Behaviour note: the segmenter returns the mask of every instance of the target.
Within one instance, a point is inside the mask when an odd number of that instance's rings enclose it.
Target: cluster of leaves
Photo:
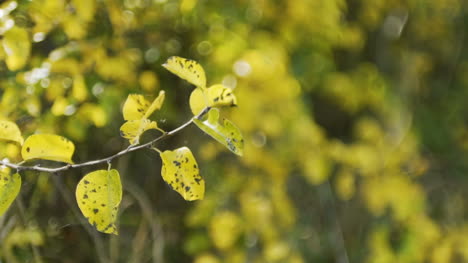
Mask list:
[[[192,121],[204,131],[236,154],[242,155],[243,147],[243,139],[239,130],[233,123],[226,119],[223,125],[219,123],[219,111],[216,107],[227,106],[236,106],[236,98],[229,88],[219,84],[206,89],[206,79],[204,70],[201,65],[192,60],[174,56],[168,59],[164,66],[174,74],[197,86],[190,99],[194,116]],[[24,141],[19,128],[14,122],[3,120],[0,124],[0,139],[19,143],[22,147],[21,152],[23,160],[20,165],[11,165],[7,162],[1,161],[5,168],[1,169],[0,194],[0,216],[5,212],[15,199],[21,188],[21,178],[19,172],[11,173],[8,166],[17,170],[26,169],[35,169],[28,166],[22,166],[28,161],[39,159],[73,164],[72,157],[75,150],[74,144],[66,138],[53,134],[33,134]],[[81,179],[76,188],[76,199],[81,212],[98,231],[110,234],[118,234],[116,223],[119,205],[122,199],[122,187],[119,172],[111,167],[112,157],[103,160],[109,163],[109,170],[98,170],[87,174]],[[161,152],[156,146],[151,147],[160,154],[162,162],[161,174],[163,179],[186,200],[190,201],[204,199],[205,183],[199,172],[198,164],[189,148],[185,147]],[[125,122],[120,129],[122,137],[128,139],[131,144],[127,150],[140,144],[140,136],[149,129],[156,129],[166,134],[164,130],[159,128],[157,122],[149,119],[151,115],[162,107],[166,93],[162,90],[156,99],[151,103],[147,101],[143,95],[135,94],[130,94],[123,107],[123,115]],[[97,160],[64,167],[71,168],[86,166],[90,163],[96,164],[104,161]],[[206,120],[202,120],[204,109],[209,109]]]

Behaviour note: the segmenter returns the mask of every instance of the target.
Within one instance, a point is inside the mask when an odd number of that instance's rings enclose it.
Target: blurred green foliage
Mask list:
[[[240,160],[194,127],[162,143],[160,149],[190,146],[199,162],[201,174],[207,183],[204,201],[186,202],[167,186],[159,176],[161,163],[156,152],[140,152],[123,157],[113,165],[122,175],[124,191],[119,218],[119,236],[105,236],[91,229],[79,214],[73,195],[76,184],[87,169],[70,171],[57,175],[25,173],[19,199],[0,220],[0,257],[7,262],[177,262],[215,263],[220,262],[343,262],[400,263],[421,262],[468,262],[467,180],[468,124],[468,70],[466,40],[468,15],[465,0],[422,1],[416,0],[297,0],[293,1],[261,0],[211,1],[197,0],[54,0],[4,1],[0,7],[0,118],[15,121],[26,136],[38,131],[59,134],[73,140],[77,146],[76,161],[95,159],[114,153],[128,145],[118,132],[122,124],[121,105],[130,92],[143,93],[154,99],[161,88],[166,91],[166,103],[158,115],[158,124],[167,131],[191,117],[188,99],[192,88],[160,67],[169,56],[177,55],[198,60],[210,76],[208,84],[221,83],[232,88],[238,99],[238,107],[225,113],[238,125],[246,140],[244,155]],[[0,157],[19,161],[18,144],[0,142]]]

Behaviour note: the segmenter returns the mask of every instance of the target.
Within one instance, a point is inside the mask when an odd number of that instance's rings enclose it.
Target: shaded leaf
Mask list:
[[[237,99],[233,93],[231,89],[221,84],[216,84],[204,90],[200,88],[196,88],[191,94],[189,103],[190,103],[191,112],[195,115],[199,114],[202,110],[208,106],[214,107],[231,106],[237,106]]]
[[[199,128],[212,137],[225,146],[231,151],[239,156],[243,156],[243,151],[244,141],[239,129],[230,121],[225,118],[222,126],[218,121],[219,117],[219,109],[212,108],[208,113],[208,119],[204,121],[196,119],[195,118],[194,122]]]
[[[21,153],[23,160],[40,159],[49,160],[62,162],[69,163],[74,163],[71,159],[73,155],[75,148],[74,144],[69,140],[61,136],[52,134],[36,134],[28,137],[24,143],[22,147]]]
[[[21,134],[21,132],[16,123],[9,121],[4,120],[0,120],[0,139],[3,140],[14,141],[20,143],[18,144],[23,144],[24,140]]]
[[[161,173],[164,180],[167,183],[187,201],[200,200],[204,198],[205,184],[203,179],[199,173],[198,165],[190,149],[186,147],[182,147],[172,151],[164,151],[161,155],[162,163],[163,163]]]
[[[100,170],[89,173],[81,179],[76,188],[76,198],[79,207],[84,216],[88,219],[89,223],[95,227],[100,232],[117,235],[118,233],[115,223],[118,211],[118,207],[122,198],[122,189],[119,172],[114,169],[110,170]]]
[[[198,87],[202,88],[206,88],[206,78],[204,70],[202,66],[197,62],[193,60],[188,59],[176,56],[172,56],[163,64],[163,68],[164,67],[172,73]]]
[[[138,144],[140,136],[146,131],[152,129],[158,129],[157,123],[148,119],[142,119],[140,120],[130,120],[124,123],[120,128],[120,130],[121,136],[129,140],[130,144]]]
[[[20,174],[16,173],[12,175],[10,174],[9,169],[2,169],[0,172],[0,216],[2,216],[4,212],[8,209],[17,196],[20,190],[21,186],[21,179]]]

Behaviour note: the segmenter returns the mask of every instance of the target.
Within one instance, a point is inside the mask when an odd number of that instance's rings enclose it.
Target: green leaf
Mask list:
[[[8,209],[17,196],[20,190],[21,184],[21,179],[20,174],[16,173],[12,175],[10,174],[9,169],[1,169],[0,172],[0,216],[2,216],[4,212]]]
[[[157,123],[155,121],[151,121],[147,119],[142,119],[140,120],[130,120],[124,123],[120,128],[120,130],[121,136],[129,140],[130,144],[138,144],[140,136],[146,131],[152,129],[158,129]]]
[[[202,66],[197,62],[193,60],[188,59],[176,56],[172,56],[162,65],[172,73],[198,87],[202,88],[206,88],[206,78],[204,70]]]
[[[202,121],[194,118],[194,123],[202,130],[206,133],[225,146],[231,151],[239,156],[243,156],[243,151],[244,141],[239,129],[230,121],[225,118],[222,126],[218,121],[219,117],[219,110],[213,107],[208,113],[208,120]]]
[[[28,137],[24,143],[22,147],[21,153],[23,160],[40,159],[49,160],[62,162],[69,163],[74,163],[71,159],[73,155],[75,148],[73,143],[67,139],[61,136],[52,134],[36,134]]]
[[[161,172],[163,180],[167,183],[187,201],[200,200],[204,198],[205,184],[203,179],[199,173],[198,165],[190,149],[186,147],[182,147],[172,151],[165,151],[160,154],[163,163]]]
[[[23,144],[24,140],[21,134],[21,132],[17,125],[13,122],[4,120],[0,120],[0,139],[5,140],[18,142],[19,144]]]
[[[28,60],[30,53],[31,47],[31,43],[28,32],[25,29],[15,26],[5,33],[3,37],[3,47],[7,56],[6,60],[6,64],[9,70],[14,71],[18,70],[24,67]]]
[[[204,90],[200,88],[196,88],[191,94],[189,102],[192,113],[195,115],[199,114],[202,110],[208,106],[214,107],[233,106],[237,106],[237,99],[233,93],[231,89],[221,84],[216,84]]]
[[[118,207],[122,198],[122,189],[119,172],[113,168],[112,170],[100,170],[89,173],[81,179],[76,188],[76,197],[78,205],[85,218],[87,218],[90,224],[94,226],[100,232],[117,235],[118,233],[115,223],[118,211]]]
[[[135,94],[130,94],[127,98],[126,102],[124,103],[123,110],[123,115],[125,120],[139,120],[144,118],[148,118],[153,112],[161,108],[165,98],[165,91],[160,91],[159,95],[151,104],[145,99],[143,95]]]

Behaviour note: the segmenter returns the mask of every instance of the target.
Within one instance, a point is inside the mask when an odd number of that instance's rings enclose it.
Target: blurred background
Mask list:
[[[0,117],[17,122],[25,136],[38,132],[56,133],[68,138],[76,144],[75,162],[102,158],[129,146],[118,132],[123,122],[121,107],[129,93],[140,93],[152,100],[161,89],[166,91],[165,106],[153,116],[162,129],[171,130],[192,117],[187,99],[194,87],[160,67],[169,56],[176,55],[196,60],[205,68],[209,85],[220,83],[232,88],[238,99],[238,108],[223,109],[222,114],[237,124],[243,133],[246,143],[243,157],[239,158],[193,126],[157,146],[163,150],[186,146],[192,149],[206,183],[206,192],[204,201],[187,202],[165,184],[160,175],[161,162],[157,153],[147,150],[126,155],[112,164],[122,175],[124,194],[120,208],[118,236],[101,234],[88,225],[78,209],[74,195],[76,184],[84,174],[107,166],[86,167],[54,175],[34,172],[22,172],[23,184],[19,198],[0,219],[0,262],[193,262],[197,263],[286,262],[455,263],[468,261],[468,119],[467,2],[462,0],[283,0],[243,0],[221,1],[193,0],[21,0],[1,2],[0,10]],[[19,145],[0,141],[0,157],[20,162]],[[148,132],[141,140],[146,141],[159,134]]]

